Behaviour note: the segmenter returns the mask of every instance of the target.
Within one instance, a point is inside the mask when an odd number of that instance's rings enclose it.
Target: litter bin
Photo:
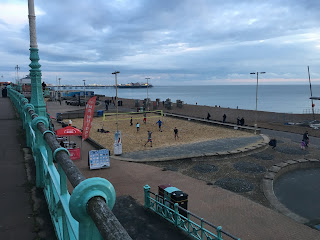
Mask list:
[[[188,194],[185,193],[179,189],[170,185],[171,184],[164,184],[158,186],[158,193],[160,197],[159,201],[163,203],[173,209],[175,203],[178,203],[180,207],[185,208],[183,209],[187,210],[188,204]],[[184,216],[187,217],[187,211],[179,210],[179,213]]]
[[[180,207],[186,210],[187,211],[184,211],[180,209],[179,212],[182,215],[186,217],[187,217],[188,199],[188,194],[184,193],[183,191],[179,190],[180,191],[175,191],[171,193],[171,201],[174,203],[178,203]]]
[[[158,195],[164,197],[164,192],[166,188],[171,187],[173,187],[169,184],[162,184],[164,185],[159,185],[158,188]]]
[[[104,111],[102,110],[98,110],[97,112],[97,116],[103,116]]]

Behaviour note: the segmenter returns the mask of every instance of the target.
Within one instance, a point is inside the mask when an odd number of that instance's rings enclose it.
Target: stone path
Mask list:
[[[18,138],[18,131],[21,127],[21,122],[16,117],[9,98],[0,98],[0,153],[1,151],[0,160],[0,229],[0,239],[14,240],[15,239],[35,239],[37,235],[34,231],[34,220],[29,198],[30,197],[27,191],[25,167],[23,156]]]

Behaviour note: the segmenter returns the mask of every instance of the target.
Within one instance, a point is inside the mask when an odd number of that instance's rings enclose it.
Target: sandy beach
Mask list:
[[[176,103],[172,103],[172,109],[166,109],[160,101],[160,105],[153,110],[163,110],[164,112],[180,114],[182,115],[201,118],[205,118],[209,112],[212,120],[222,121],[222,117],[225,113],[227,115],[226,122],[236,124],[237,117],[241,118],[243,117],[245,121],[245,125],[252,126],[257,123],[258,127],[275,130],[295,133],[302,134],[307,130],[308,130],[310,136],[320,137],[320,131],[311,128],[306,126],[296,125],[285,125],[289,122],[297,123],[314,120],[312,114],[298,114],[280,113],[270,112],[239,109],[217,107],[198,105],[183,104],[182,108],[177,107]],[[121,99],[123,102],[123,106],[127,108],[135,109],[135,99]],[[320,119],[319,114],[315,114],[315,119]],[[153,109],[153,102],[151,102],[150,109]],[[140,101],[140,106],[142,106],[142,101]]]
[[[118,119],[118,128],[122,135],[123,152],[129,152],[143,150],[151,147],[149,142],[145,148],[144,144],[147,142],[148,136],[148,131],[152,132],[152,136],[153,148],[157,148],[182,144],[198,142],[209,140],[225,138],[231,138],[251,136],[253,135],[247,132],[241,131],[199,123],[192,121],[187,121],[165,116],[161,117],[158,115],[148,112],[146,125],[143,122],[143,114],[135,114],[133,117],[133,126],[130,125],[130,121],[131,115],[125,115],[121,114]],[[90,133],[90,137],[97,142],[108,149],[113,149],[114,138],[114,134],[117,128],[115,116],[107,116],[108,121],[103,121],[103,117],[95,117],[92,123],[92,127]],[[72,125],[82,129],[83,119],[72,119]],[[174,131],[175,126],[178,130],[178,138],[175,140]],[[157,122],[160,119],[163,123],[160,132]],[[103,127],[104,130],[109,131],[108,133],[102,133],[97,131]],[[140,123],[139,131],[137,131],[136,124]]]

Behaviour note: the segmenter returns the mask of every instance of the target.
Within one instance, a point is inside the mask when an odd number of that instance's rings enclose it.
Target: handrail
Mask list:
[[[63,176],[66,176],[74,188],[71,198],[68,196],[70,210],[73,217],[76,218],[80,225],[77,239],[93,239],[88,236],[89,232],[95,232],[90,223],[86,220],[89,216],[94,223],[101,235],[97,238],[110,239],[132,239],[109,208],[114,206],[115,196],[113,187],[111,183],[104,179],[94,178],[86,179],[70,158],[67,150],[61,147],[55,138],[54,133],[48,130],[48,119],[38,116],[35,112],[33,107],[23,95],[8,86],[8,95],[22,117],[24,127],[29,134],[27,140],[32,148],[37,169],[37,187],[45,187],[45,178],[50,175],[50,170],[43,168],[44,161],[48,161],[48,165],[52,164],[52,157],[47,156],[48,160],[43,158],[48,154],[43,152],[47,144],[47,149],[52,151],[53,157],[61,168],[64,173],[60,173],[59,183],[66,186],[60,186],[62,195],[67,192],[66,183]],[[75,239],[65,231],[66,229],[56,229],[57,234],[59,239]],[[54,197],[54,193],[48,192],[46,195],[47,201]],[[57,221],[57,213],[52,218]],[[38,169],[40,165],[43,169]],[[56,205],[52,208],[58,208]],[[59,204],[59,200],[58,202],[54,204]]]
[[[164,197],[150,191],[150,188],[147,184],[144,188],[145,202],[145,207],[155,212],[170,222],[174,223],[176,227],[177,227],[188,233],[191,236],[196,239],[202,240],[203,239],[210,239],[223,240],[222,236],[223,234],[231,239],[236,240],[240,240],[240,239],[227,232],[223,230],[221,226],[216,226],[193,213],[179,206],[178,204],[171,201]],[[216,235],[204,227],[204,223],[216,230]],[[193,217],[200,222],[199,224],[189,218]],[[154,197],[149,196],[153,195]],[[200,234],[197,233],[200,232]]]

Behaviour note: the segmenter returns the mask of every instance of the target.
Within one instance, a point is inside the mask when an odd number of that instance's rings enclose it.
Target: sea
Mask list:
[[[118,88],[117,92],[118,98],[144,99],[148,97],[154,102],[157,98],[164,102],[168,98],[173,102],[180,100],[187,104],[193,104],[211,106],[218,106],[226,108],[235,108],[253,110],[263,111],[283,113],[295,113],[299,114],[312,113],[312,103],[310,99],[310,89],[309,85],[259,85],[257,93],[257,106],[256,103],[256,85],[210,85],[206,86],[202,85],[200,86],[155,86],[148,88],[137,88],[133,89],[123,88]],[[95,92],[95,94],[100,94],[111,97],[116,95],[116,91],[114,87],[108,87],[104,88],[91,88],[86,90]],[[313,85],[312,90],[313,96],[320,96],[320,85]],[[314,100],[315,107],[314,109],[315,113],[319,113],[320,109],[320,100]]]

